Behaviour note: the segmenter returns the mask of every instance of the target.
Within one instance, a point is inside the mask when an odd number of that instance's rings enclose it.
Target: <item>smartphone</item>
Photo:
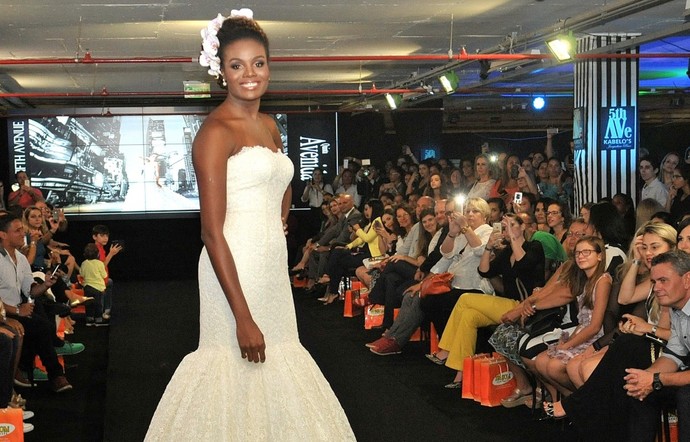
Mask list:
[[[502,233],[502,230],[503,226],[501,222],[496,222],[492,224],[494,233],[495,232]]]
[[[58,222],[59,220],[59,216],[60,212],[59,209],[54,209],[52,212],[52,217],[55,222]]]
[[[343,164],[343,168],[346,169],[347,169],[349,165],[349,161],[348,159],[344,159]]]
[[[382,225],[380,221],[378,220],[377,219],[374,223],[374,227],[376,228],[380,228]]]
[[[515,192],[513,202],[516,205],[521,205],[523,196],[522,192]]]
[[[559,133],[559,129],[555,127],[550,127],[552,128],[547,128],[547,134],[557,134]]]
[[[112,240],[111,242],[111,246],[118,245],[124,250],[125,245],[125,241],[123,240]]]
[[[30,187],[30,180],[28,179],[25,180],[25,185],[28,187]]]
[[[371,165],[371,163],[370,159],[362,159],[361,161],[361,165],[363,166],[367,166]]]
[[[12,183],[11,190],[14,192],[18,191],[20,188],[20,187],[18,183],[14,183],[13,185]]]

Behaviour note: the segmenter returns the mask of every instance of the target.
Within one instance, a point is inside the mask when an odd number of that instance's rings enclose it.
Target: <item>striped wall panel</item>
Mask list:
[[[578,61],[574,64],[574,108],[583,108],[585,125],[585,149],[575,151],[575,202],[574,212],[578,213],[581,206],[587,202],[596,202],[605,197],[610,197],[620,192],[627,193],[636,199],[637,179],[637,146],[639,142],[639,122],[637,126],[637,139],[633,150],[601,150],[598,145],[599,131],[606,128],[599,128],[600,114],[604,107],[617,106],[637,106],[639,68],[638,59],[591,59]],[[632,38],[624,34],[609,34],[607,35],[594,35],[578,39],[578,54]],[[625,53],[637,53],[639,48],[633,47]]]

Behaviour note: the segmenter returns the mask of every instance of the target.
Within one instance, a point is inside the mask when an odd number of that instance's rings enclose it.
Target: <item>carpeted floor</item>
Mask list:
[[[451,440],[484,441],[575,440],[571,431],[563,431],[561,423],[536,422],[526,407],[509,410],[501,407],[487,408],[459,397],[459,392],[442,388],[454,376],[451,370],[431,364],[423,356],[428,344],[418,343],[409,345],[401,355],[383,357],[374,355],[363,345],[379,336],[380,332],[363,330],[363,318],[342,318],[342,303],[325,306],[315,300],[316,296],[296,290],[294,296],[301,340],[317,362],[339,398],[359,441],[396,441]],[[107,399],[104,441],[138,441],[142,439],[160,396],[181,359],[196,348],[198,335],[197,281],[160,282],[128,283],[118,291],[117,315],[123,321],[116,321],[110,331],[110,363],[108,372]]]
[[[400,355],[383,357],[374,355],[364,345],[380,336],[380,330],[364,331],[362,317],[342,318],[342,302],[324,306],[312,296],[298,289],[294,295],[301,341],[319,365],[341,402],[359,441],[576,441],[573,430],[560,423],[536,421],[526,407],[511,409],[483,407],[473,401],[460,399],[459,390],[447,390],[442,387],[454,377],[452,370],[429,363],[423,355],[428,349],[428,343],[410,343]],[[43,388],[21,393],[30,398],[30,408],[36,412],[34,432],[27,435],[27,441],[141,441],[164,389],[181,359],[197,347],[198,335],[197,281],[140,282],[118,282],[111,328],[87,328],[80,324],[73,340],[87,344],[86,352],[67,359],[67,374],[76,390],[65,395],[55,395]]]

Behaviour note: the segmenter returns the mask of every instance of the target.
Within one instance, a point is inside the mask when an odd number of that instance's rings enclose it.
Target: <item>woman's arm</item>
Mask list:
[[[623,305],[627,305],[636,303],[646,299],[651,289],[652,285],[651,280],[648,278],[638,284],[636,282],[639,266],[642,265],[639,259],[635,257],[629,265],[629,267],[622,281],[618,296],[618,302]]]
[[[243,356],[252,362],[265,361],[265,344],[263,336],[253,319],[242,290],[233,256],[223,233],[223,227],[225,219],[226,203],[227,159],[238,150],[233,140],[230,128],[209,116],[194,140],[192,152],[193,164],[196,172],[199,191],[201,230],[202,239],[217,278],[236,320],[237,339]]]

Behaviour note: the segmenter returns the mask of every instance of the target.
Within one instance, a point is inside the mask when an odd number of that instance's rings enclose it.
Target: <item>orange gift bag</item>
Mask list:
[[[23,411],[19,408],[7,408],[3,409],[0,409],[0,442],[20,442],[24,441],[23,425]]]
[[[476,373],[474,364],[475,360],[482,359],[489,357],[485,352],[481,354],[477,354],[467,357],[463,361],[463,373],[462,394],[462,398],[469,399],[475,399],[474,390],[474,386],[475,374],[478,375],[478,370]],[[479,390],[477,390],[477,394],[479,394]]]
[[[480,361],[480,372],[479,376],[480,382],[480,405],[492,407],[501,405],[501,400],[511,395],[515,389],[517,384],[513,374],[510,370],[506,359],[502,357],[495,358],[485,358]]]

